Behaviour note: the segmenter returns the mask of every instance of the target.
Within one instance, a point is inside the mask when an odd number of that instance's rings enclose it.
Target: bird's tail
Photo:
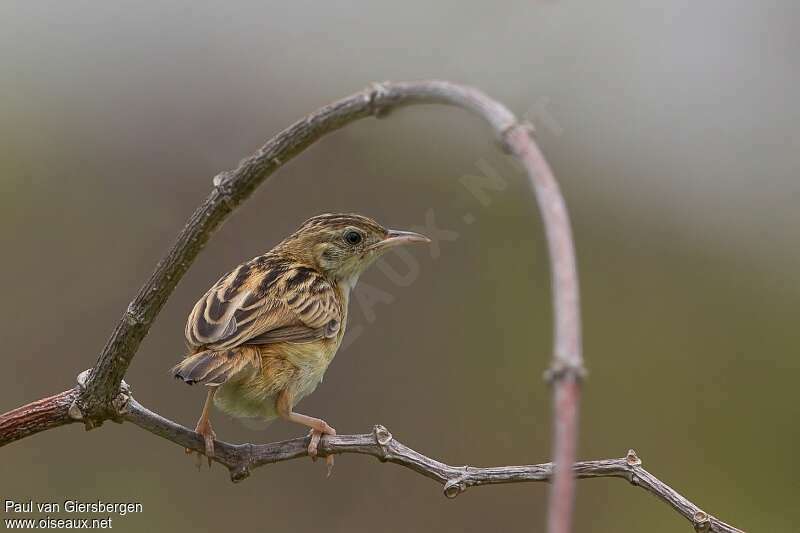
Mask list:
[[[198,383],[210,386],[216,386],[224,383],[233,376],[246,369],[254,370],[260,368],[261,359],[258,349],[252,346],[242,346],[236,348],[220,351],[207,350],[188,356],[170,370],[174,377],[181,380],[190,385]]]

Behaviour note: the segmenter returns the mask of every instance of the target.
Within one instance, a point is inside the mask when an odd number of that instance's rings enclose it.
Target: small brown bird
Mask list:
[[[205,439],[205,451],[210,467],[216,436],[208,419],[211,403],[234,417],[256,417],[267,420],[279,417],[311,428],[308,453],[314,460],[322,434],[336,435],[335,430],[323,420],[294,412],[294,406],[317,387],[340,345],[345,332],[349,295],[359,276],[375,259],[394,246],[416,242],[431,242],[427,237],[414,232],[387,230],[371,218],[355,214],[322,214],[305,221],[298,230],[265,254],[254,258],[224,275],[195,305],[187,321],[185,336],[191,351],[171,372],[188,384],[199,383],[208,386],[208,394],[196,429]],[[332,456],[327,457],[329,473],[333,462]]]

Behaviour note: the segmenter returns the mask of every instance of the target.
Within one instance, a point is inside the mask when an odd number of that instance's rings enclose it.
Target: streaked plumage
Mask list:
[[[280,416],[313,428],[309,452],[313,457],[320,434],[336,432],[322,421],[292,412],[293,406],[317,387],[340,345],[346,328],[349,293],[360,275],[380,254],[393,245],[426,240],[423,236],[409,232],[388,231],[370,218],[353,214],[324,214],[309,219],[294,233],[270,251],[239,266],[221,277],[195,305],[186,323],[185,334],[191,353],[172,370],[175,376],[190,384],[199,383],[210,387],[209,399],[196,429],[206,437],[207,455],[212,456],[214,435],[207,418],[210,399],[223,411],[234,416],[270,419]]]

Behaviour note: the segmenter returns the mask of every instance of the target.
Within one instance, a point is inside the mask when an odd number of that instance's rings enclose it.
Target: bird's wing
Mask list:
[[[335,336],[340,328],[342,316],[341,304],[334,288],[326,278],[313,269],[263,256],[242,265],[222,278],[198,301],[188,319],[185,333],[187,341],[192,347],[219,350],[246,344],[264,344],[278,342],[306,342]]]

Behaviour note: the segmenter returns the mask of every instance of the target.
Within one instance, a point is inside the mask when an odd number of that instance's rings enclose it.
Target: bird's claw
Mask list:
[[[324,434],[336,435],[336,430],[326,425],[324,432],[317,429],[311,429],[309,433],[310,437],[310,440],[308,448],[308,454],[314,462],[316,462],[318,451],[318,445],[321,439]],[[334,457],[332,454],[328,454],[325,458],[327,467],[326,477],[330,477],[334,463]]]
[[[211,426],[210,423],[203,423],[202,421],[198,423],[195,431],[203,437],[204,443],[205,451],[201,452],[186,448],[185,451],[188,454],[196,453],[196,466],[199,472],[202,466],[202,458],[204,455],[207,459],[209,470],[211,467],[215,451],[214,446],[214,440],[216,439],[216,435]]]
[[[331,476],[333,467],[334,465],[334,457],[333,455],[329,455],[327,456],[326,457],[326,463],[327,467],[326,478],[328,478]]]
[[[322,434],[321,432],[315,429],[311,429],[309,433],[310,439],[308,449],[308,453],[312,460],[312,461],[316,461],[318,450],[318,443],[320,442]]]
[[[212,462],[212,458],[214,457],[215,453],[214,441],[216,437],[215,432],[209,428],[209,432],[203,434],[204,439],[205,443],[205,453],[207,460],[209,469],[211,468]],[[199,459],[199,453],[198,456]]]

